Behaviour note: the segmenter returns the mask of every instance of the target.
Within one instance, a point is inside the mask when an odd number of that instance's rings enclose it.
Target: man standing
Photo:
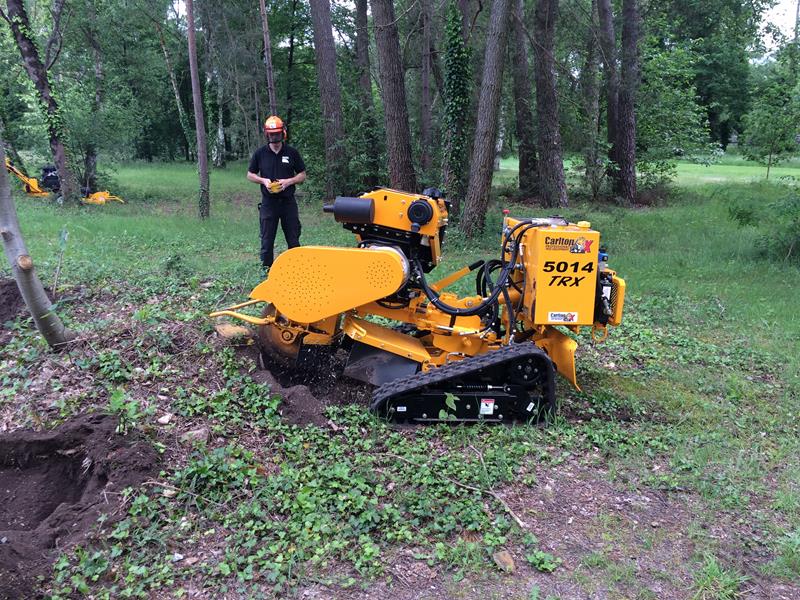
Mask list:
[[[261,249],[260,256],[262,266],[266,269],[270,268],[274,259],[274,244],[279,220],[289,249],[298,247],[301,228],[297,204],[295,198],[295,186],[306,179],[305,165],[301,156],[296,149],[286,144],[286,129],[281,119],[276,116],[271,116],[265,121],[264,130],[268,143],[257,150],[251,158],[247,175],[248,180],[261,185],[262,201],[259,205]]]

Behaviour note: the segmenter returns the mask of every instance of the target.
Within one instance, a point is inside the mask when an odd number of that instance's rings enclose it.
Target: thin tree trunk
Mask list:
[[[88,45],[91,47],[94,64],[95,90],[92,108],[94,114],[98,115],[101,109],[104,95],[104,73],[103,69],[100,42],[98,38],[96,26],[96,10],[93,3],[87,8],[91,25],[85,31]],[[96,174],[97,170],[97,151],[95,142],[90,141],[84,150],[84,163],[83,186],[89,194],[97,190]]]
[[[416,192],[416,178],[412,160],[410,131],[405,89],[403,65],[401,59],[398,29],[392,0],[371,0],[372,11],[379,62],[379,71],[383,98],[389,173],[392,187],[411,192]]]
[[[502,152],[505,144],[506,130],[505,126],[504,109],[503,105],[501,104],[499,109],[498,120],[498,128],[495,145],[495,151],[493,161],[493,172],[499,171]]]
[[[266,79],[269,98],[270,112],[271,115],[277,115],[277,103],[274,83],[270,36],[268,18],[265,5],[265,0],[259,0],[262,25],[264,49],[264,60],[266,72]]]
[[[617,143],[618,112],[619,76],[617,66],[617,49],[611,0],[598,0],[597,6],[599,22],[600,44],[602,55],[607,111],[607,129],[608,157],[611,162],[610,171],[611,177],[616,177],[617,161],[616,155]]]
[[[617,138],[618,146],[617,156],[619,167],[619,177],[616,181],[615,190],[626,204],[634,203],[636,196],[636,127],[635,102],[639,79],[639,56],[638,52],[639,20],[638,9],[636,0],[623,0],[622,61],[622,73],[618,104],[619,109]]]
[[[194,108],[199,176],[199,215],[202,220],[210,217],[209,179],[208,158],[206,134],[204,122],[203,106],[197,58],[195,25],[193,7],[193,0],[186,0],[186,8],[188,39],[188,47]]]
[[[534,23],[535,29],[534,38],[537,42],[534,48],[535,60],[536,100],[538,121],[539,181],[541,198],[544,205],[550,207],[567,207],[567,200],[559,120],[559,110],[556,83],[554,52],[554,35],[558,12],[558,0],[537,0]]]
[[[216,137],[214,145],[213,160],[214,166],[220,168],[225,167],[226,162],[225,151],[225,141],[224,118],[223,112],[224,104],[223,81],[218,64],[215,67],[215,87],[217,95],[217,112]]]
[[[213,166],[220,168],[225,166],[224,147],[225,143],[223,121],[223,95],[216,35],[214,27],[215,19],[211,12],[212,7],[209,3],[202,6],[201,16],[206,44],[204,58],[206,85],[207,128],[209,132],[213,132],[210,152]]]
[[[431,107],[432,102],[431,95],[431,81],[432,61],[431,57],[432,35],[432,10],[430,0],[421,0],[422,26],[423,32],[421,54],[421,75],[420,79],[421,87],[420,116],[420,137],[421,155],[420,164],[422,173],[426,176],[430,168],[432,160],[431,135],[432,122]]]
[[[293,0],[292,3],[289,42],[287,57],[286,88],[286,125],[288,130],[291,130],[292,119],[293,115],[293,82],[294,76],[293,72],[295,45],[295,18],[297,6],[297,0]]]
[[[341,95],[336,66],[336,51],[333,35],[329,0],[310,0],[310,6],[313,25],[317,72],[323,121],[323,128],[325,143],[326,167],[325,186],[327,199],[332,199],[336,195],[337,185],[347,181],[347,163],[344,150],[344,133],[341,103]]]
[[[49,143],[55,165],[58,170],[61,188],[60,192],[65,201],[70,202],[77,201],[78,195],[77,182],[69,166],[65,145],[66,133],[59,105],[52,91],[47,71],[41,61],[37,47],[31,35],[32,29],[22,0],[7,0],[8,20],[27,73],[45,109]]]
[[[586,144],[584,148],[585,172],[585,177],[593,199],[597,199],[603,175],[603,171],[598,151],[599,119],[599,87],[598,83],[599,69],[597,46],[596,0],[592,0],[589,30],[587,36],[587,46],[584,66],[581,72],[580,81],[583,103],[586,137]]]
[[[32,316],[38,330],[51,348],[58,349],[75,337],[73,333],[65,328],[48,297],[35,271],[32,259],[29,255],[21,232],[5,169],[0,169],[0,235],[11,270],[25,304]],[[0,138],[0,164],[5,164],[4,144]]]
[[[470,170],[470,176],[465,199],[464,212],[460,225],[461,230],[468,236],[474,236],[483,230],[492,179],[492,170],[498,126],[499,101],[502,87],[504,55],[506,46],[511,0],[495,0],[492,4],[487,33],[477,121]]]
[[[194,133],[191,130],[188,117],[180,96],[180,92],[170,54],[169,54],[161,26],[155,19],[153,21],[159,35],[159,41],[165,61],[171,85],[174,95],[181,129],[186,140],[189,151],[190,157],[196,153],[195,143],[196,144]]]
[[[519,189],[520,197],[524,200],[530,200],[538,193],[538,170],[536,152],[536,134],[534,125],[532,108],[533,94],[530,78],[526,36],[523,29],[524,17],[524,0],[516,0],[514,10],[511,17],[511,24],[513,36],[513,88],[515,109],[516,131],[518,142],[519,166]]]
[[[356,0],[356,35],[355,44],[361,105],[364,112],[363,125],[361,133],[367,156],[366,173],[364,179],[365,187],[370,188],[377,185],[380,167],[379,160],[380,147],[377,132],[377,126],[372,89],[369,52],[368,7],[368,0]]]

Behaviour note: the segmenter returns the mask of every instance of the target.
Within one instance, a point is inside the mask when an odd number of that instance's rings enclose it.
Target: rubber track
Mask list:
[[[410,377],[403,378],[384,384],[376,389],[373,394],[373,400],[370,406],[371,411],[378,412],[394,397],[418,389],[443,382],[453,378],[462,377],[510,361],[530,356],[536,356],[544,359],[552,365],[549,356],[535,344],[528,342],[507,346],[472,357],[449,363],[443,366],[419,373]]]

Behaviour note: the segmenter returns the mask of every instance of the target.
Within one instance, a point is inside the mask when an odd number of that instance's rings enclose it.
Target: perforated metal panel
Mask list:
[[[289,250],[278,257],[270,271],[268,280],[256,287],[251,294],[251,298],[263,300],[274,304],[278,311],[291,320],[302,323],[310,323],[393,294],[405,283],[408,269],[405,257],[390,248],[377,249],[341,248],[308,246]]]

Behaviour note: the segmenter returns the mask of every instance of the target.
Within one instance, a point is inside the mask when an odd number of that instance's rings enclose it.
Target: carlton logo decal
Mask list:
[[[594,240],[588,240],[584,237],[580,237],[576,239],[563,237],[545,237],[545,248],[549,251],[568,251],[574,254],[582,254],[591,252],[591,247]]]

